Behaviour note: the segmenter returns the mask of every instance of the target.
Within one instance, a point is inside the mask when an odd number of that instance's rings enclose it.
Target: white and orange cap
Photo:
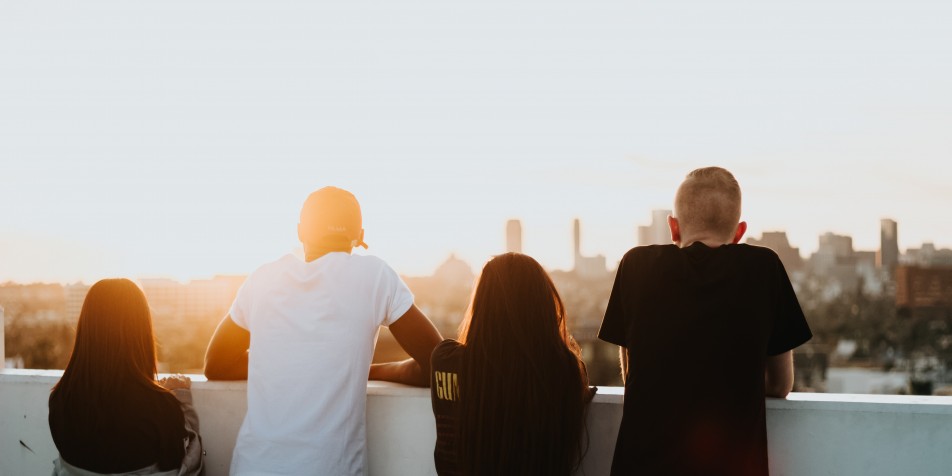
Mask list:
[[[353,194],[345,190],[331,186],[326,186],[310,194],[303,205],[300,216],[300,227],[314,240],[314,244],[331,245],[345,245],[349,243],[351,247],[361,246],[366,249],[368,245],[362,241],[362,217],[359,203]]]

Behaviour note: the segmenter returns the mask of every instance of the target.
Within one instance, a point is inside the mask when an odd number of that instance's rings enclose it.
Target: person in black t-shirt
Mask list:
[[[434,349],[431,359],[431,397],[437,428],[437,438],[434,456],[437,473],[443,476],[450,475],[569,475],[580,460],[585,405],[593,396],[578,346],[566,330],[565,311],[556,288],[542,267],[530,256],[508,253],[493,258],[484,266],[458,340],[445,340]]]
[[[178,474],[199,474],[203,468],[201,443],[198,433],[198,418],[191,404],[190,379],[179,374],[156,381],[156,357],[150,310],[143,292],[128,279],[106,279],[98,282],[89,289],[80,314],[73,351],[62,377],[52,390],[49,400],[49,427],[60,456],[54,463],[53,475],[134,473],[150,474],[174,470]]]
[[[793,386],[792,350],[812,337],[788,277],[777,255],[768,249],[738,243],[746,230],[746,223],[740,221],[741,195],[739,186],[729,171],[711,166],[690,172],[676,194],[674,216],[669,218],[673,245],[640,246],[629,251],[620,263],[599,335],[602,340],[621,346],[621,364],[625,388],[624,408],[612,465],[612,475],[655,475],[762,476],[768,474],[764,396],[784,398]]]

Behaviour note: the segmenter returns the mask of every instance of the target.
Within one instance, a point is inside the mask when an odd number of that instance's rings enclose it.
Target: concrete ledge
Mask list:
[[[792,394],[787,400],[767,399],[767,412],[771,475],[799,476],[949,475],[952,470],[952,397],[924,397],[834,394]],[[371,475],[434,475],[432,458],[435,430],[428,390],[380,382],[369,382],[367,407],[369,464]],[[48,431],[47,404],[49,391],[61,375],[61,371],[0,369],[0,475],[49,475],[57,453]],[[245,382],[209,382],[202,376],[192,375],[194,402],[200,417],[209,476],[227,475],[233,445],[246,409]],[[588,411],[589,448],[579,473],[589,476],[608,474],[622,408],[623,390],[617,387],[601,387]]]

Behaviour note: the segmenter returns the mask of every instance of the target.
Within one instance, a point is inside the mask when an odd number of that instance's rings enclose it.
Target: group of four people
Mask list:
[[[297,234],[304,247],[304,259],[289,255],[256,270],[248,277],[208,345],[204,372],[209,379],[247,380],[247,412],[237,437],[230,468],[233,475],[309,474],[346,475],[367,473],[365,411],[367,378],[430,387],[437,437],[434,453],[435,470],[442,475],[568,475],[577,470],[586,450],[586,408],[594,395],[578,345],[566,329],[566,311],[552,280],[534,258],[514,252],[492,257],[481,272],[457,339],[444,339],[414,303],[412,294],[394,270],[377,257],[351,254],[354,247],[365,247],[359,203],[350,192],[327,186],[310,195],[302,208]],[[619,346],[625,398],[611,474],[752,476],[768,474],[764,396],[785,397],[793,386],[792,350],[812,336],[780,259],[768,249],[738,244],[747,227],[741,220],[741,191],[734,177],[723,168],[709,167],[690,172],[678,190],[670,226],[673,245],[634,247],[621,261],[598,337]],[[157,379],[150,313],[144,295],[130,280],[103,280],[91,287],[79,319],[75,348],[63,377],[50,396],[50,429],[60,454],[54,474],[197,474],[202,471],[201,442],[185,376]],[[411,359],[386,364],[371,364],[379,326],[387,326]]]

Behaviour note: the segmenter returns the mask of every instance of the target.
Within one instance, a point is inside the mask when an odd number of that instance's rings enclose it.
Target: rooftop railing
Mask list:
[[[952,397],[934,397],[796,393],[785,399],[767,399],[767,423],[770,469],[772,476],[891,476],[895,475],[944,476],[952,475]],[[400,475],[417,476],[435,474],[432,457],[435,438],[435,428],[428,390],[380,382],[369,382],[367,408],[368,460],[370,475]],[[62,371],[0,369],[0,476],[49,475],[57,452],[49,433],[47,401],[50,390]],[[246,409],[245,382],[211,382],[193,374],[193,397],[199,415],[209,476],[227,475],[234,442]],[[615,438],[622,412],[623,390],[618,387],[601,387],[589,410],[587,424],[589,447],[578,474],[588,476],[607,475],[610,467]]]

